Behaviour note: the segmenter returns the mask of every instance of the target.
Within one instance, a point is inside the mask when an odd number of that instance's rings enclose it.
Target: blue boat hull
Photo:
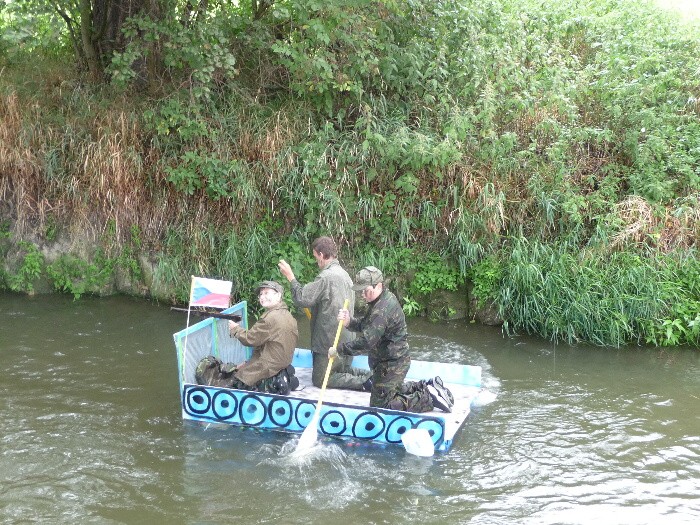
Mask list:
[[[301,434],[313,417],[320,391],[309,382],[312,357],[310,350],[296,349],[293,362],[303,387],[287,396],[194,384],[194,371],[199,360],[206,355],[215,355],[228,362],[242,362],[250,356],[251,350],[228,336],[227,321],[209,318],[175,334],[174,339],[178,354],[178,368],[180,372],[180,396],[183,418],[208,423],[219,423]],[[436,451],[445,451],[450,448],[455,434],[464,423],[473,401],[480,391],[481,368],[476,366],[420,361],[413,361],[407,379],[420,379],[440,375],[456,396],[452,414],[437,412],[421,414],[369,407],[369,394],[343,390],[326,390],[319,420],[319,435],[375,442],[392,445],[402,443],[401,437],[407,430],[419,428],[428,431]],[[241,314],[247,325],[246,304],[240,303],[224,312]],[[367,357],[356,357],[352,366],[367,368]]]

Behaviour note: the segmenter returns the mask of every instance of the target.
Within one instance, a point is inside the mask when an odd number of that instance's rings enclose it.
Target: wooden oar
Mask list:
[[[315,412],[311,420],[303,432],[296,447],[295,453],[304,452],[310,448],[316,443],[318,435],[318,424],[320,416],[323,399],[333,362],[335,358],[331,357],[328,363],[318,400]],[[337,329],[333,346],[337,347],[344,321],[340,320]],[[349,302],[346,298],[342,309],[347,309]]]

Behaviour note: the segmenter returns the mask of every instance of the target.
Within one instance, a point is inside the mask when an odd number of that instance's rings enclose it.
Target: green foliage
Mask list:
[[[430,312],[429,317],[431,321],[435,322],[449,320],[456,314],[456,310],[452,307],[448,305],[443,305],[437,309]]]
[[[408,317],[413,317],[419,315],[422,310],[422,306],[416,301],[409,297],[406,294],[403,298],[403,303],[402,307],[404,314]]]
[[[143,249],[142,231],[137,224],[133,224],[129,227],[127,235],[123,235],[123,239],[118,238],[117,225],[115,221],[109,221],[101,239],[101,246],[97,251],[92,264],[80,261],[75,261],[73,266],[86,266],[85,274],[102,274],[98,279],[88,279],[87,289],[103,286],[118,267],[124,270],[133,281],[142,281],[143,273],[138,258]],[[70,291],[64,286],[60,287],[65,291]],[[101,280],[104,275],[105,281]],[[77,271],[72,273],[81,273]]]
[[[46,271],[53,284],[54,288],[59,291],[72,294],[76,300],[86,293],[97,293],[111,278],[114,267],[114,262],[106,258],[99,252],[92,263],[70,255],[62,255],[53,263],[47,266]]]
[[[58,233],[58,229],[59,227],[56,220],[54,216],[47,217],[44,234],[46,240],[50,242],[55,240]]]
[[[138,255],[142,250],[142,241],[140,228],[136,225],[132,225],[129,230],[129,242],[124,244],[121,248],[121,252],[114,262],[116,266],[120,267],[127,271],[130,277],[136,281],[140,281],[143,277],[143,273],[138,260]]]
[[[629,253],[597,254],[579,253],[567,245],[553,246],[517,239],[503,269],[503,280],[497,302],[507,331],[523,330],[555,341],[561,340],[571,343],[586,341],[600,345],[617,347],[638,339],[643,323],[656,318],[666,310],[673,295],[669,290],[666,269],[655,265],[654,260]]]
[[[680,258],[674,257],[668,257],[664,258],[669,276],[667,283],[670,307],[666,313],[644,323],[642,332],[647,343],[663,346],[692,345],[696,346],[700,345],[700,262],[693,252],[689,256]]]
[[[180,157],[178,164],[172,167],[168,166],[164,169],[168,174],[168,179],[178,190],[190,195],[203,188],[209,197],[215,200],[231,195],[232,175],[236,170],[239,163],[235,160],[227,162],[210,155],[189,151]]]
[[[477,304],[482,307],[496,299],[500,290],[503,276],[503,269],[501,264],[496,256],[489,256],[478,263],[471,268],[468,276],[473,285],[471,293],[477,300]]]
[[[4,260],[12,247],[10,240],[11,236],[10,226],[10,222],[6,220],[0,220],[0,260]],[[9,278],[7,272],[2,264],[0,267],[0,290],[9,287]]]
[[[137,61],[147,60],[157,53],[161,54],[165,71],[174,83],[184,81],[192,98],[196,101],[209,100],[219,83],[228,81],[236,75],[235,65],[237,61],[229,49],[229,40],[221,26],[225,21],[224,17],[198,19],[184,31],[181,22],[171,13],[157,21],[145,15],[132,17],[124,25],[123,32],[129,43],[124,51],[113,54],[109,70],[113,81],[118,86],[125,87],[136,79],[138,74],[134,66]]]
[[[684,300],[682,303],[674,305],[670,314],[670,318],[655,322],[650,322],[646,324],[646,336],[645,341],[654,345],[667,346],[673,346],[690,344],[696,346],[700,343],[700,301],[694,301]]]
[[[144,119],[150,129],[154,130],[157,135],[164,136],[176,135],[184,144],[208,136],[211,132],[198,104],[193,104],[189,101],[182,100],[175,98],[168,98],[162,102],[157,109],[150,109],[145,112]]]
[[[21,263],[16,273],[12,274],[7,274],[5,278],[11,291],[18,292],[33,293],[35,281],[40,278],[44,270],[44,257],[35,244],[21,240],[18,244],[20,250],[24,252]]]
[[[11,224],[9,220],[5,219],[4,220],[0,220],[0,239],[9,239],[11,236],[11,229],[10,231]]]
[[[274,265],[276,266],[278,260],[283,259],[289,263],[296,277],[300,282],[307,283],[312,281],[315,277],[319,270],[317,263],[311,252],[310,243],[298,238],[290,237],[285,239],[281,239],[274,249]],[[277,280],[282,279],[278,276]],[[283,278],[280,282],[284,282]]]
[[[54,53],[63,49],[68,44],[64,34],[64,23],[58,16],[48,2],[9,1],[0,3],[0,56],[4,55],[11,60],[19,60],[24,53],[31,52]]]
[[[304,283],[312,282],[315,278],[319,271],[317,263],[311,252],[310,243],[301,238],[291,237],[285,239],[281,239],[274,249],[274,256],[269,262],[275,269],[277,266],[277,262],[282,259],[289,263],[295,276],[299,282]],[[281,275],[278,270],[273,273],[273,278],[284,285],[288,282],[285,277]],[[287,298],[287,303],[293,311],[297,311],[292,302],[288,286],[285,286],[285,294]]]
[[[378,36],[387,30],[382,20],[370,15],[373,4],[365,0],[343,0],[335,2],[320,2],[316,0],[291,0],[277,3],[273,7],[272,17],[284,26],[291,27],[285,39],[278,39],[272,46],[272,50],[290,74],[290,89],[299,97],[309,100],[320,110],[332,116],[338,108],[336,102],[343,99],[358,100],[369,87],[367,83],[372,76],[379,75],[382,62],[386,59],[387,43]],[[384,8],[393,9],[390,2]]]
[[[139,277],[138,253],[151,249],[161,256],[155,281],[176,288],[178,300],[187,300],[190,274],[230,277],[243,298],[259,279],[276,277],[276,259],[285,257],[301,279],[311,279],[317,270],[308,253],[308,240],[330,232],[350,248],[349,265],[376,264],[395,280],[408,314],[422,312],[426,294],[455,287],[469,277],[480,302],[495,299],[511,328],[562,340],[617,345],[640,339],[659,344],[693,341],[697,295],[673,263],[664,269],[659,251],[684,250],[697,243],[700,139],[697,63],[700,47],[697,25],[684,25],[660,13],[650,1],[614,0],[543,2],[539,0],[471,0],[464,2],[337,0],[280,0],[272,4],[159,2],[158,20],[141,15],[126,22],[125,46],[109,57],[113,89],[89,87],[63,61],[44,68],[47,53],[65,45],[49,37],[57,22],[46,2],[6,2],[0,18],[0,55],[11,58],[0,79],[0,112],[10,137],[7,173],[26,173],[26,165],[42,167],[41,176],[26,181],[28,209],[38,202],[65,212],[91,203],[122,225],[134,202],[151,202],[141,212],[152,229],[103,241],[111,261]],[[105,137],[116,137],[97,173],[90,152],[107,144]],[[120,158],[139,157],[135,175],[115,172]],[[139,115],[130,134],[119,120],[122,110]],[[104,183],[114,180],[134,182],[134,195]],[[79,275],[89,270],[67,263],[60,276]],[[26,80],[33,68],[48,72],[44,81]],[[45,237],[52,238],[57,230],[44,220]],[[34,60],[21,60],[29,48]]]
[[[414,261],[411,265],[414,270],[414,278],[409,284],[407,290],[409,294],[425,295],[440,290],[456,291],[459,284],[464,281],[460,276],[459,271],[437,254],[430,253],[423,256],[415,255]]]

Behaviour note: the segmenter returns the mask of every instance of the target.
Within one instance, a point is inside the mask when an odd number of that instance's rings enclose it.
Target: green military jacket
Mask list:
[[[266,310],[253,326],[247,330],[239,326],[232,329],[230,334],[245,345],[253,347],[253,353],[251,359],[238,366],[234,375],[249,386],[253,386],[259,381],[273,376],[291,364],[298,339],[298,329],[296,320],[289,311],[287,305],[282,302],[277,305]]]
[[[351,331],[361,333],[358,337],[352,341],[339,345],[338,353],[342,355],[368,355],[369,366],[373,369],[376,364],[382,362],[401,361],[406,359],[410,360],[407,329],[404,313],[398,300],[393,293],[385,289],[376,300],[369,304],[367,311],[363,318],[359,319],[352,318],[347,328]]]
[[[333,345],[338,326],[338,312],[343,306],[345,299],[349,301],[348,308],[352,315],[354,311],[355,295],[352,289],[353,284],[349,275],[336,260],[332,260],[326,267],[322,269],[313,282],[303,285],[295,279],[291,282],[291,294],[295,305],[301,308],[309,308],[311,312],[311,348],[312,352],[327,354],[329,348]],[[339,342],[346,342],[354,339],[354,335],[346,330],[342,330]]]

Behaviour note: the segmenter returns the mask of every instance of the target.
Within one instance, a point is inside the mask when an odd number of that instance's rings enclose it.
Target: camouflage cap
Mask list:
[[[257,286],[254,293],[259,294],[260,290],[264,288],[268,288],[273,290],[281,294],[285,293],[282,285],[275,281],[261,281]]]
[[[361,269],[355,277],[354,286],[351,288],[355,291],[361,291],[369,286],[373,286],[382,282],[384,278],[381,270],[373,266],[368,266]]]

